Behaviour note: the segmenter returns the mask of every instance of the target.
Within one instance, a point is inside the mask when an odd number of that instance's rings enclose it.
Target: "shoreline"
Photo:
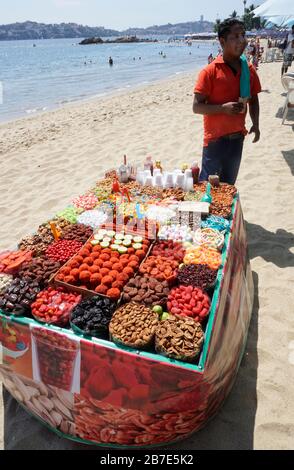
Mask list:
[[[93,121],[103,122],[114,113],[118,114],[113,110],[107,113],[108,105],[117,104],[118,99],[123,100],[126,109],[128,107],[129,99],[136,100],[137,96],[144,93],[147,95],[157,91],[161,92],[164,87],[168,89],[179,84],[183,81],[191,80],[191,98],[193,94],[193,85],[200,67],[193,72],[186,73],[184,72],[170,78],[160,79],[152,83],[139,85],[133,88],[115,91],[103,96],[86,99],[64,104],[58,108],[44,111],[32,116],[28,116],[6,122],[0,123],[0,148],[1,146],[0,155],[5,155],[10,152],[19,148],[26,150],[35,144],[40,142],[38,136],[40,130],[44,131],[43,127],[47,126],[46,140],[55,139],[53,135],[56,126],[61,125],[68,127],[70,118],[71,123],[71,127],[75,127],[75,120],[84,117],[84,113],[88,111],[93,112],[96,118]],[[16,132],[16,137],[9,146],[9,138],[11,139],[11,131]],[[19,134],[22,134],[23,140],[18,140]],[[102,109],[106,108],[105,113],[99,112]],[[31,134],[27,136],[25,130],[28,130]]]
[[[180,78],[188,77],[194,72],[190,71],[181,71],[172,74],[164,78],[159,78],[151,81],[147,83],[141,83],[136,85],[132,85],[121,88],[111,91],[99,94],[92,95],[86,98],[73,100],[65,102],[60,105],[56,105],[43,111],[38,111],[30,115],[26,115],[3,121],[0,118],[0,132],[2,127],[22,121],[26,121],[32,119],[52,113],[57,112],[70,107],[81,106],[88,104],[89,102],[96,101],[106,100],[115,97],[129,94],[133,92],[139,91],[142,89],[148,88],[153,85],[159,85]],[[199,65],[195,67],[195,77],[200,68],[205,65]]]

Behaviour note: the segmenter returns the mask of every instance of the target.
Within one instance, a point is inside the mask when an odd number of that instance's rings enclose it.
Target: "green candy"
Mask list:
[[[155,305],[152,309],[152,311],[160,315],[162,315],[163,311],[162,307],[159,305]]]
[[[169,317],[169,313],[167,312],[163,312],[161,316],[161,321],[167,320]]]

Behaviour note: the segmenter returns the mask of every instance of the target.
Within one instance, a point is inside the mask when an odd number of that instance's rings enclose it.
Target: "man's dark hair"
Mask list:
[[[235,25],[239,25],[245,28],[244,24],[245,23],[240,20],[236,18],[228,18],[219,24],[218,31],[218,37],[219,39],[223,38],[226,39],[228,35],[231,31],[231,28]]]

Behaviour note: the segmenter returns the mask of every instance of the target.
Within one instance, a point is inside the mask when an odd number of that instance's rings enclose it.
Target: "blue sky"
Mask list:
[[[214,20],[218,14],[220,18],[227,17],[235,8],[240,14],[243,10],[243,4],[242,0],[164,0],[39,0],[0,0],[0,24],[4,24],[29,20],[48,23],[73,22],[95,26],[103,26],[116,29],[125,29],[131,26],[147,27],[156,24],[173,23],[198,20],[203,13],[205,19]],[[262,3],[256,0],[255,4]],[[248,4],[254,3],[248,0]]]

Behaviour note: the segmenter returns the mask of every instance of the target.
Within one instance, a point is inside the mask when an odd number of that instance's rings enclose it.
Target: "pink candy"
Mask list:
[[[75,206],[75,207],[84,209],[85,210],[90,210],[94,208],[98,203],[98,201],[97,197],[93,194],[90,194],[86,195],[82,195],[77,197],[72,201]]]

